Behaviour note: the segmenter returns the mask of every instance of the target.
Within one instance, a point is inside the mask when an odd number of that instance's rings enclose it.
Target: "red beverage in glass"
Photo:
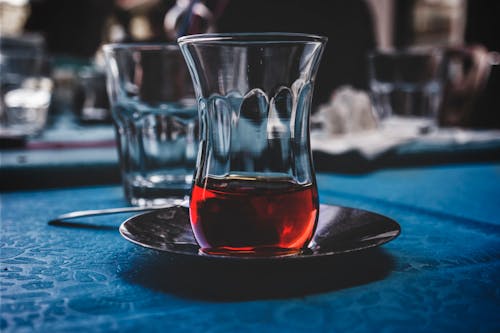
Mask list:
[[[293,182],[288,178],[276,178],[233,176],[222,178],[205,178],[201,184],[195,184],[192,190],[190,206],[190,214],[191,222],[195,236],[203,252],[214,254],[252,254],[273,255],[297,253],[310,241],[315,228],[319,211],[316,186],[310,185],[300,185]]]

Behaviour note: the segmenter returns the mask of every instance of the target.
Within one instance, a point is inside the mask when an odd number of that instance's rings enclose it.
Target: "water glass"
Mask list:
[[[319,202],[310,148],[309,133],[309,123],[314,82],[326,38],[312,35],[262,33],[258,34],[216,34],[194,35],[180,38],[178,42],[186,59],[194,82],[200,116],[200,148],[190,200],[190,218],[195,237],[203,253],[219,255],[272,256],[294,254],[301,251],[308,243],[314,232],[319,212]]]
[[[37,50],[26,50],[22,49],[10,50],[0,50],[0,135],[8,137],[22,137],[39,134],[46,125],[50,103],[52,98],[53,84],[50,74],[50,65],[48,57],[41,51]]]
[[[198,116],[192,83],[183,57],[178,46],[174,44],[110,44],[103,47],[107,66],[107,83],[118,146],[125,195],[131,204],[143,206],[164,204],[187,196],[191,186],[198,145]]]
[[[445,69],[442,52],[436,48],[430,49],[414,49],[377,51],[370,54],[368,58],[369,64],[370,90],[375,112],[382,124],[392,123],[413,124],[422,131],[434,128],[437,124],[438,115],[443,95],[443,85],[445,77]]]

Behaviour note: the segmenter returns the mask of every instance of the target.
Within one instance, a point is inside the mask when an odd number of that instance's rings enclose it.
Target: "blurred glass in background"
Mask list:
[[[32,53],[24,52],[19,49],[11,49],[3,48],[0,52],[0,73],[1,81],[0,90],[1,94],[0,109],[0,134],[4,136],[24,136],[37,134],[42,130],[46,123],[48,110],[52,93],[53,83],[50,76],[47,58],[40,49]]]
[[[30,9],[28,1],[16,0],[5,1],[1,0],[0,6],[0,138],[15,138],[36,135],[42,130],[46,123],[49,106],[52,97],[53,83],[51,76],[51,64],[50,59],[46,53],[44,40],[42,36],[34,34],[27,35],[23,33],[24,25],[30,14]]]
[[[191,186],[198,147],[198,111],[192,83],[185,61],[177,44],[125,44],[106,44],[104,48],[107,65],[108,84],[112,107],[125,196],[131,204],[145,206],[172,203],[173,198],[184,198],[188,193]]]
[[[400,48],[425,45],[442,48],[445,57],[446,73],[442,106],[439,111],[439,126],[457,126],[471,128],[500,128],[500,96],[495,91],[500,91],[500,68],[499,64],[500,40],[500,22],[497,18],[500,14],[500,2],[493,0],[474,1],[470,0],[402,0],[393,2],[393,46]]]
[[[396,126],[402,126],[406,122],[413,122],[421,132],[426,132],[434,128],[437,124],[438,113],[442,100],[444,77],[443,53],[437,48],[430,49],[409,49],[389,51],[377,51],[369,54],[370,88],[375,111],[378,118],[383,125]]]

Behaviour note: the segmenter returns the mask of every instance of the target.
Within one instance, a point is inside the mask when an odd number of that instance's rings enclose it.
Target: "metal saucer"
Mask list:
[[[132,217],[123,222],[119,229],[122,236],[129,241],[144,247],[179,255],[194,257],[204,260],[210,259],[217,260],[276,260],[283,261],[311,259],[317,257],[327,257],[379,246],[392,240],[400,234],[401,230],[400,225],[395,221],[382,215],[364,210],[339,206],[322,204],[320,208],[320,213],[316,230],[312,240],[307,247],[301,253],[288,256],[255,257],[249,256],[232,256],[210,255],[200,252],[190,225],[188,208],[181,206],[172,207],[140,214]]]

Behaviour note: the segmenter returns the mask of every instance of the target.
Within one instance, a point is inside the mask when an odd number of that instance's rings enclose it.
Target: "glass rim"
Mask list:
[[[134,42],[132,43],[110,43],[102,45],[102,50],[105,52],[120,50],[124,50],[126,51],[130,50],[139,51],[145,51],[176,50],[180,50],[178,43],[172,42]]]
[[[328,40],[326,36],[304,33],[276,32],[248,32],[246,33],[217,33],[197,34],[178,37],[177,42],[179,45],[195,43],[197,44],[216,45],[238,45],[250,43],[251,44],[280,44],[294,42],[305,43],[309,43],[313,42],[325,44]]]

